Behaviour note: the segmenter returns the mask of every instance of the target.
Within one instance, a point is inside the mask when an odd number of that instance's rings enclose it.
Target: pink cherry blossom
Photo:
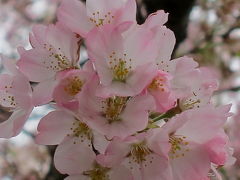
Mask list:
[[[169,82],[169,86],[171,90],[172,94],[175,98],[180,100],[179,102],[180,107],[182,110],[194,108],[203,106],[209,103],[213,92],[218,88],[218,83],[217,79],[210,74],[205,72],[207,71],[198,67],[197,69],[198,64],[192,59],[187,57],[183,57],[172,60],[164,61],[157,62],[159,69],[171,75],[171,78]]]
[[[61,5],[58,11],[58,18],[60,22],[67,25],[73,32],[77,33],[84,38],[94,27],[100,27],[106,24],[110,24],[117,25],[128,21],[134,23],[136,22],[136,4],[135,0],[120,0],[116,1],[108,0],[86,0],[86,7],[81,1],[75,0],[63,0]]]
[[[63,105],[74,104],[74,103],[78,104],[76,97],[80,93],[81,93],[83,88],[85,87],[85,83],[86,83],[92,79],[93,73],[87,71],[81,70],[77,70],[73,69],[75,70],[67,70],[59,73],[58,76],[57,80],[58,82],[54,89],[53,94],[53,98],[56,102],[57,103]]]
[[[192,82],[191,84],[189,83],[188,88],[189,86],[188,91],[186,90],[184,95],[180,98],[180,105],[181,109],[190,109],[203,106],[210,103],[211,97],[214,91],[218,89],[218,83],[217,79],[212,77],[203,70],[199,68],[199,69],[192,70],[194,71],[188,73],[188,78],[186,73],[186,77],[182,76],[182,79],[178,79],[181,81],[190,82]]]
[[[78,63],[79,59],[79,54],[78,56],[80,38],[79,38],[74,34],[58,23],[57,25],[48,25],[50,26],[37,25],[33,27],[33,34],[30,35],[30,41],[32,45],[33,49],[28,50],[20,49],[19,50],[21,57],[17,64],[19,67],[20,71],[24,73],[28,77],[30,81],[36,82],[40,82],[34,89],[33,97],[33,101],[35,105],[45,104],[52,100],[52,96],[53,90],[56,84],[55,79],[57,73],[63,71],[67,69],[71,69],[80,68]]]
[[[171,80],[170,74],[163,72],[160,70],[159,70],[157,75],[153,80],[151,83],[147,88],[148,92],[154,97],[156,104],[156,111],[162,113],[167,111],[175,106],[176,100],[176,99],[172,93],[172,91],[170,85],[170,78]]]
[[[81,125],[81,122],[75,118],[72,114],[59,110],[51,112],[41,119],[37,129],[38,133],[36,137],[36,142],[39,144],[49,145],[53,145],[60,144],[67,135],[75,134],[75,130],[80,126],[77,125]]]
[[[108,167],[112,167],[116,166],[120,164],[124,166],[130,170],[134,177],[134,180],[136,179],[146,180],[150,179],[155,180],[172,180],[172,175],[169,166],[168,159],[165,155],[166,152],[168,152],[170,147],[168,143],[168,135],[158,136],[159,129],[156,130],[152,131],[125,138],[126,139],[114,138],[113,141],[108,146],[104,155],[98,155],[97,160],[102,164]],[[164,151],[162,151],[161,147],[165,147]]]
[[[9,109],[9,111],[13,112],[11,116],[5,121],[0,124],[0,137],[5,138],[9,138],[18,135],[22,129],[31,112],[33,108],[32,101],[32,92],[31,87],[28,80],[19,70],[15,68],[15,62],[11,60],[6,59],[2,59],[5,65],[5,69],[6,68],[11,72],[8,74],[1,74],[0,77],[0,105]]]
[[[189,92],[192,86],[192,84],[191,84],[193,81],[186,80],[186,78],[195,78],[195,76],[191,75],[191,73],[195,73],[198,63],[193,60],[192,58],[185,57],[181,57],[176,59],[171,60],[167,60],[163,61],[159,59],[158,58],[156,62],[157,64],[159,69],[163,71],[164,72],[171,74],[172,77],[171,82],[171,86],[173,90],[178,98],[184,96],[186,92]]]
[[[113,95],[122,96],[133,96],[139,94],[152,80],[155,76],[157,72],[157,68],[155,64],[155,60],[157,56],[157,50],[158,50],[155,38],[156,33],[150,30],[143,28],[139,26],[126,35],[122,35],[121,32],[122,26],[126,26],[123,24],[115,28],[111,25],[96,29],[90,32],[87,38],[87,45],[89,56],[93,63],[100,78],[101,84],[101,88],[98,93],[98,95],[104,97],[108,97]]]
[[[223,106],[216,108],[212,106],[208,105],[207,106],[200,108],[186,111],[169,120],[162,128],[163,132],[166,131],[169,135],[169,142],[171,145],[171,149],[169,153],[171,168],[172,166],[173,178],[175,180],[192,180],[192,177],[195,177],[200,180],[205,178],[209,170],[210,170],[211,162],[217,163],[222,161],[222,153],[217,153],[226,151],[225,147],[222,145],[222,141],[219,141],[217,138],[222,131],[221,128],[231,114],[229,112],[230,106]],[[209,143],[215,147],[213,152],[209,147]],[[226,153],[223,154],[226,156]]]
[[[148,122],[149,110],[154,110],[154,101],[152,97],[147,95],[141,95],[133,97],[111,96],[113,97],[103,98],[96,96],[97,89],[99,82],[97,77],[89,83],[84,90],[79,96],[79,107],[80,115],[89,125],[89,126],[102,134],[106,135],[108,138],[112,138],[114,136],[125,137],[130,135],[147,127]]]
[[[37,144],[51,145],[55,145],[59,144],[67,137],[72,137],[76,139],[78,140],[76,141],[92,141],[94,144],[96,149],[100,152],[104,152],[108,143],[106,139],[100,134],[93,130],[89,128],[87,124],[82,121],[77,115],[68,111],[61,110],[57,110],[51,112],[41,119],[37,129],[38,133],[35,140]]]
[[[78,51],[79,47],[78,43],[80,39],[74,34],[59,24],[55,25],[51,25],[47,26],[41,25],[37,25],[33,27],[33,34],[30,35],[30,41],[33,49],[27,50],[20,50],[21,57],[17,64],[22,72],[28,77],[30,81],[36,82],[40,82],[48,80],[55,77],[56,73],[63,70],[79,67],[78,62]]]
[[[57,147],[56,152],[54,158],[55,166],[61,173],[71,175],[67,179],[84,179],[88,180],[97,179],[103,179],[120,180],[123,178],[127,180],[132,180],[132,176],[129,170],[123,166],[121,166],[110,168],[105,166],[98,163],[96,159],[96,155],[91,146],[90,141],[78,141],[73,138],[69,138],[71,139],[66,139]]]
[[[56,167],[61,173],[70,175],[73,174],[80,174],[85,171],[89,170],[92,166],[94,164],[96,155],[92,149],[91,144],[91,142],[88,136],[88,134],[83,134],[83,138],[85,139],[83,142],[76,140],[78,138],[74,137],[68,138],[59,145],[56,150],[54,158],[54,162]]]

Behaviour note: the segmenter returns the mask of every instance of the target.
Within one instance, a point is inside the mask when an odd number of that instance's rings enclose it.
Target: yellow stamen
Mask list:
[[[111,123],[116,122],[122,120],[119,117],[120,113],[121,114],[125,107],[127,102],[127,97],[122,97],[117,96],[109,98],[104,101],[103,102],[103,106],[102,106],[104,113],[104,115],[110,124]]]
[[[68,83],[65,87],[64,89],[69,95],[74,96],[80,92],[82,88],[83,84],[83,83],[79,77],[75,76],[72,78],[68,78]]]

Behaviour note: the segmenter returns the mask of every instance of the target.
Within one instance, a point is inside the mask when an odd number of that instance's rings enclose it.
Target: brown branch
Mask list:
[[[229,28],[229,30],[222,35],[223,40],[224,39],[228,39],[230,35],[232,32],[233,31],[236,29],[240,28],[240,25],[234,25],[236,26],[231,26],[233,27]]]
[[[217,95],[221,93],[230,92],[236,92],[240,91],[240,86],[235,86],[237,87],[225,88],[227,89],[222,89],[215,91],[215,93],[213,94]]]

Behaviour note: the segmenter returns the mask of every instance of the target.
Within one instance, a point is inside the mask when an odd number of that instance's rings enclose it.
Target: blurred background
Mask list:
[[[137,0],[138,6],[137,20],[139,24],[143,23],[147,16],[159,9],[163,9],[170,14],[167,26],[174,31],[177,41],[173,55],[174,58],[184,55],[192,56],[201,66],[210,68],[212,75],[218,77],[220,81],[220,88],[214,95],[213,100],[216,105],[233,103],[232,110],[235,114],[226,125],[225,129],[230,138],[232,147],[235,149],[234,156],[238,159],[235,165],[230,167],[220,167],[219,170],[224,180],[240,180],[240,0]],[[9,140],[0,139],[0,180],[61,180],[65,177],[59,174],[55,169],[52,162],[52,158],[55,148],[54,146],[39,146],[34,143],[34,137],[36,133],[36,127],[41,117],[51,111],[51,107],[47,106],[42,106],[34,109],[32,115],[24,128],[23,132],[18,136]],[[0,53],[12,59],[18,59],[17,47],[22,46],[28,49],[30,46],[28,39],[28,35],[33,25],[38,23],[47,24],[56,22],[56,10],[62,0],[0,0]],[[0,122],[6,120],[10,114],[0,107]],[[0,63],[0,72],[4,71]]]

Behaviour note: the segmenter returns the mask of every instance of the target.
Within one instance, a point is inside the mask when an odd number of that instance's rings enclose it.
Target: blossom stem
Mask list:
[[[156,117],[153,119],[152,118],[152,122],[156,122],[162,119],[164,119],[168,117],[168,114],[166,113],[162,114],[161,115]]]
[[[177,106],[173,108],[167,111],[167,112],[160,115],[152,119],[152,121],[153,123],[163,119],[167,119],[171,118],[177,114],[181,113],[182,111],[179,106]]]

